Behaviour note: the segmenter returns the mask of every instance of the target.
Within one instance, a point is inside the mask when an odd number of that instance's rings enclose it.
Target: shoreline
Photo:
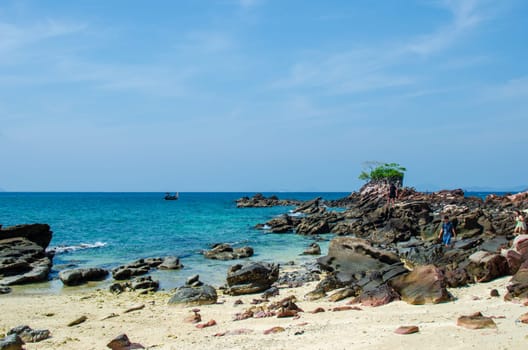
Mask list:
[[[528,308],[522,304],[504,301],[505,287],[509,280],[509,276],[492,281],[448,290],[456,297],[455,301],[431,305],[410,305],[400,300],[378,307],[358,307],[362,310],[330,311],[333,307],[347,305],[351,298],[336,302],[330,302],[325,298],[315,301],[306,301],[302,298],[318,282],[310,282],[295,288],[280,288],[280,295],[270,298],[271,303],[292,295],[296,297],[296,303],[303,311],[299,319],[270,317],[233,321],[233,316],[252,306],[251,301],[259,298],[260,294],[233,296],[223,295],[220,290],[217,304],[199,306],[202,322],[216,320],[216,325],[201,329],[190,323],[183,322],[194,307],[174,306],[166,305],[171,293],[164,291],[143,295],[130,292],[115,295],[105,290],[81,290],[71,293],[56,295],[27,295],[14,293],[0,296],[0,307],[4,316],[0,321],[0,334],[25,323],[34,329],[49,329],[52,337],[37,343],[26,343],[26,349],[105,349],[107,343],[120,334],[126,333],[132,343],[139,343],[148,349],[253,349],[257,348],[286,349],[301,347],[305,349],[327,349],[330,343],[334,349],[349,349],[351,345],[356,349],[419,349],[426,343],[428,349],[463,349],[471,347],[482,349],[520,349],[526,346],[528,339],[528,325],[516,321]],[[478,312],[495,317],[497,329],[470,330],[456,325],[457,317]],[[419,327],[419,332],[411,335],[399,335],[394,333],[396,327],[414,325]],[[71,327],[66,324],[82,316],[88,317],[84,323]],[[284,331],[267,335],[263,332],[273,327],[283,327]],[[145,305],[142,309],[127,313],[123,311],[138,305]],[[497,289],[501,297],[490,297],[491,289]],[[325,312],[313,314],[309,312],[319,307],[325,308]],[[242,329],[249,333],[236,335],[232,333]],[[235,300],[242,300],[244,304],[234,306]],[[222,337],[214,334],[229,332]],[[118,316],[104,319],[114,314]]]

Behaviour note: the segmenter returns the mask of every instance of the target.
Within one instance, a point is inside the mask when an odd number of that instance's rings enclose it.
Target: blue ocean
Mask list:
[[[0,197],[0,225],[7,226],[30,223],[46,223],[51,226],[53,237],[49,248],[56,251],[51,282],[28,287],[32,292],[38,291],[48,293],[62,292],[66,289],[57,278],[58,270],[73,267],[101,267],[109,269],[143,258],[151,257],[178,256],[185,267],[180,271],[155,271],[152,276],[160,281],[160,289],[170,289],[184,284],[187,277],[198,273],[202,281],[219,287],[224,284],[228,267],[240,261],[218,261],[205,258],[199,253],[217,243],[229,243],[236,247],[248,245],[254,249],[255,255],[247,260],[283,263],[293,261],[298,264],[314,259],[301,254],[314,238],[291,234],[271,234],[253,228],[256,224],[265,222],[278,215],[289,212],[294,207],[250,208],[237,208],[235,200],[243,196],[251,196],[255,193],[180,193],[179,201],[165,201],[162,193],[25,193],[1,192]],[[343,198],[350,193],[274,193],[281,199],[309,200],[318,197],[329,199]],[[329,243],[324,241],[320,243],[324,255]],[[99,283],[95,287],[104,288],[110,280]],[[272,193],[264,193],[267,197]]]

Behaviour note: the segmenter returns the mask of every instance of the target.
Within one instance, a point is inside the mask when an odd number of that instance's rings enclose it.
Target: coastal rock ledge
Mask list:
[[[52,264],[53,254],[45,252],[52,238],[52,232],[49,225],[45,224],[29,224],[25,225],[19,225],[0,229],[0,285],[6,286],[40,282],[47,281]]]

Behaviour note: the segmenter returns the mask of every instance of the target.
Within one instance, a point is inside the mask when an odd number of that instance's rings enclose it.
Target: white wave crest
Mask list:
[[[99,248],[107,246],[107,243],[98,241],[94,243],[81,243],[77,245],[61,245],[54,247],[49,248],[48,251],[54,252],[57,254],[70,252],[80,250],[88,249]]]

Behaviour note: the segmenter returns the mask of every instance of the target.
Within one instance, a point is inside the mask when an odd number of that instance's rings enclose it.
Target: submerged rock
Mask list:
[[[218,244],[214,245],[212,249],[208,251],[203,251],[203,256],[210,259],[223,260],[232,260],[244,258],[252,256],[254,252],[252,248],[248,246],[239,248],[232,248],[228,243]]]

